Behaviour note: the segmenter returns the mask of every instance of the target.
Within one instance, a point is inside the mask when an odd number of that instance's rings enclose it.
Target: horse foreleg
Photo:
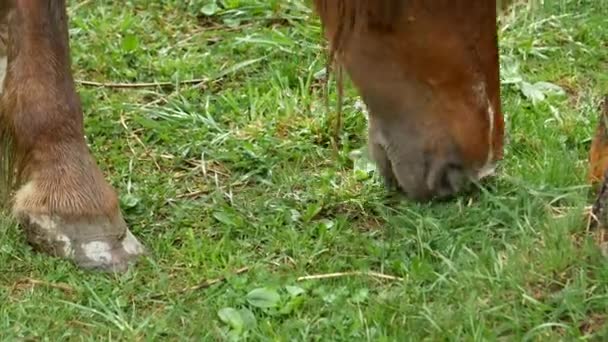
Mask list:
[[[26,234],[28,242],[36,249],[52,255],[73,260],[81,267],[111,270],[124,270],[130,261],[143,252],[142,246],[129,231],[121,214],[116,193],[107,182],[89,151],[84,138],[83,115],[71,72],[67,17],[65,0],[8,0],[3,11],[8,14],[8,64],[0,106],[1,111],[0,124],[0,156],[5,190],[14,183],[18,186],[13,203],[13,212]],[[11,177],[16,171],[16,183]]]

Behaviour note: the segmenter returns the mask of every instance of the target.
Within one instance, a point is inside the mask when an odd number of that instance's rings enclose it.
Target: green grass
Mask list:
[[[342,149],[336,157],[330,145],[332,122],[324,106],[322,84],[325,56],[319,21],[303,1],[225,0],[217,9],[207,0],[146,0],[85,2],[80,6],[73,0],[70,7],[74,78],[102,82],[150,82],[210,78],[200,86],[136,88],[78,87],[85,109],[87,138],[101,167],[121,195],[122,208],[132,230],[152,253],[124,275],[95,274],[77,269],[70,263],[31,252],[16,224],[6,220],[0,238],[0,340],[222,340],[240,337],[249,340],[387,341],[392,340],[569,340],[608,337],[608,264],[585,230],[584,207],[589,204],[586,160],[601,95],[608,91],[608,7],[597,0],[546,1],[544,6],[521,6],[502,19],[500,36],[504,110],[507,114],[508,142],[499,175],[484,184],[484,190],[442,203],[420,204],[397,200],[384,189],[377,176],[361,177],[349,155],[364,146],[366,122],[351,84],[347,87]],[[313,274],[369,270],[404,278],[399,282],[360,276],[298,282],[297,277]],[[529,87],[539,81],[560,85],[567,93],[541,98]],[[226,276],[225,281],[200,290],[189,289],[204,281]],[[335,108],[335,90],[330,89],[331,109]],[[245,266],[250,270],[241,274],[234,273]]]

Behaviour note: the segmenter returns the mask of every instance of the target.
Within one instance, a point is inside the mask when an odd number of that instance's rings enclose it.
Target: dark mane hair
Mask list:
[[[401,14],[402,9],[408,0],[314,0],[314,4],[326,30],[328,26],[333,28],[332,35],[328,36],[329,48],[326,68],[329,73],[332,63],[337,62],[337,105],[336,122],[334,127],[333,146],[337,148],[342,122],[343,74],[341,65],[336,59],[345,44],[354,33],[367,30],[378,30],[389,32],[393,30]],[[328,76],[325,80],[325,100],[327,109],[329,109]]]

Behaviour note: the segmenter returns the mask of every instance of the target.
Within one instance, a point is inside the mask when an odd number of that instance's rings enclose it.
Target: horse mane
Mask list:
[[[341,50],[345,43],[354,33],[367,30],[388,31],[393,30],[401,13],[402,8],[407,1],[405,0],[315,0],[315,6],[325,25],[323,26],[335,27],[333,34],[328,38],[330,45],[330,54],[332,57]]]
[[[332,33],[328,38],[329,48],[326,69],[329,73],[331,65],[336,61],[336,55],[340,54],[344,45],[354,33],[369,30],[375,30],[389,32],[393,30],[401,13],[402,8],[408,0],[314,0],[314,5],[323,23],[324,31],[331,27]],[[336,122],[332,139],[334,147],[337,148],[342,122],[343,74],[341,65],[337,62],[337,105]],[[325,100],[327,109],[329,109],[328,76],[325,80]]]

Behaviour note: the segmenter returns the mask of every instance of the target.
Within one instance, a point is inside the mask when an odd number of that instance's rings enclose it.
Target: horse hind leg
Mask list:
[[[71,259],[80,267],[114,271],[124,271],[130,262],[145,251],[127,227],[120,210],[116,193],[105,180],[89,151],[84,138],[83,114],[71,74],[65,0],[12,0],[8,16],[8,67],[0,103],[0,143],[0,154],[3,170],[1,190],[9,188],[15,183],[18,187],[13,200],[13,212],[26,234],[28,242],[37,250],[59,257]],[[16,169],[17,178],[14,183],[11,176]]]

